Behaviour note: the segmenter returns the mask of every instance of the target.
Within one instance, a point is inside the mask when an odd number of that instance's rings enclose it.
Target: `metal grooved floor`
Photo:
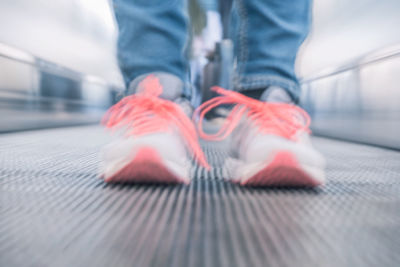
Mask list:
[[[221,180],[225,172],[217,166],[210,174],[201,169],[193,168],[194,180],[190,186],[108,185],[97,178],[98,154],[100,148],[107,140],[99,127],[78,127],[0,135],[0,266],[174,266],[305,266],[400,266],[400,153],[384,149],[314,137],[314,144],[328,159],[328,185],[318,189],[268,188],[260,189],[239,187]],[[220,164],[224,153],[212,146],[205,145],[206,153],[215,164]]]

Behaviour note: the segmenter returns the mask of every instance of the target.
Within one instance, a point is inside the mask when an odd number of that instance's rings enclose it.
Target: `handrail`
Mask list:
[[[346,64],[342,64],[335,67],[326,68],[318,73],[309,77],[300,78],[300,83],[304,84],[305,83],[313,82],[313,81],[325,78],[339,74],[353,69],[362,67],[378,62],[386,60],[391,58],[400,56],[400,44],[395,46],[391,46],[368,53],[356,59],[350,61]]]
[[[0,57],[6,58],[24,64],[34,67],[49,73],[57,73],[57,75],[61,76],[75,80],[84,81],[89,81],[93,84],[98,84],[107,86],[113,91],[117,92],[122,91],[120,87],[114,84],[109,83],[100,77],[89,74],[82,73],[67,67],[49,61],[39,57],[33,55],[27,52],[0,42]]]

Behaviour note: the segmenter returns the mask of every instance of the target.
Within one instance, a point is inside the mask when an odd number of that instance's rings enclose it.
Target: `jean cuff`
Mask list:
[[[295,103],[299,103],[300,93],[300,87],[298,83],[290,79],[278,76],[272,75],[248,75],[246,76],[239,76],[234,79],[234,90],[240,92],[246,91],[266,88],[270,86],[278,86],[282,88],[287,91]]]

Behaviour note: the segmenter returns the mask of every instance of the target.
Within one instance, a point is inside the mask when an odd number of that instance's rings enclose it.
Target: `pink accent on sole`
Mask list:
[[[314,187],[320,185],[321,183],[315,179],[314,179],[303,170],[293,154],[287,151],[282,151],[275,154],[271,162],[264,168],[256,174],[249,178],[241,181],[240,182],[241,185],[252,186],[299,186]]]
[[[132,161],[119,171],[110,178],[105,179],[106,182],[121,182],[144,183],[166,183],[171,184],[184,183],[188,184],[190,182],[189,179],[181,178],[169,171],[163,162],[157,151],[155,149],[148,147],[142,147],[136,154]]]

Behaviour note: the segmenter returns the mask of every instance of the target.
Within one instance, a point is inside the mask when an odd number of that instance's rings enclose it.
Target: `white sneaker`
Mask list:
[[[116,139],[102,150],[102,160],[100,168],[100,176],[108,182],[173,183],[190,183],[189,171],[191,167],[191,161],[193,157],[204,167],[209,168],[204,155],[199,145],[195,128],[188,116],[178,104],[159,97],[162,93],[162,86],[155,75],[149,75],[137,85],[136,94],[131,95],[124,98],[107,112],[103,120],[103,124],[116,132]]]
[[[199,135],[206,140],[221,140],[230,136],[230,155],[225,164],[231,180],[242,185],[261,186],[281,185],[288,186],[317,186],[323,184],[325,180],[325,161],[323,156],[312,147],[309,136],[309,128],[310,119],[307,113],[299,107],[293,104],[278,102],[264,102],[247,97],[239,93],[225,90],[220,88],[213,89],[222,95],[206,102],[196,110],[195,115],[199,115]],[[220,131],[213,135],[205,134],[201,127],[205,113],[212,108],[228,104],[235,105],[231,110],[222,124]],[[282,92],[275,91],[272,95],[282,99]]]

